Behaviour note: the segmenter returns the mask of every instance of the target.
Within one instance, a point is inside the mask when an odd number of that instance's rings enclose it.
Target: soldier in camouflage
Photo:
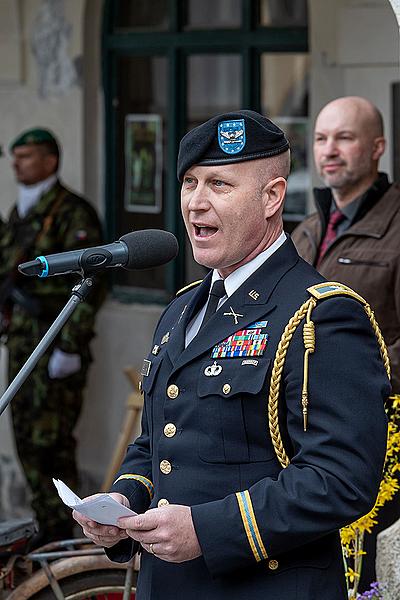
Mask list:
[[[59,146],[53,134],[46,129],[35,129],[22,133],[10,146],[18,188],[18,200],[11,212],[8,223],[0,228],[0,305],[2,316],[2,335],[9,352],[9,381],[13,379],[68,300],[76,280],[72,275],[43,279],[23,276],[17,272],[17,264],[40,256],[102,244],[101,226],[94,208],[85,200],[62,185],[58,178]],[[17,451],[32,493],[32,506],[39,524],[41,541],[45,542],[72,536],[72,520],[62,504],[52,483],[52,476],[60,478],[73,488],[77,486],[77,472],[73,431],[81,409],[83,391],[91,358],[89,343],[94,334],[95,314],[104,297],[105,285],[98,283],[86,302],[79,305],[56,339],[12,401],[11,408]]]

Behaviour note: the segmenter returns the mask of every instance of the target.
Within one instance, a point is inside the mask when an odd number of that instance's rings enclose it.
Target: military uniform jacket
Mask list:
[[[94,209],[85,199],[75,194],[57,182],[39,201],[22,220],[19,216],[15,206],[12,210],[7,224],[0,229],[0,284],[6,281],[12,272],[12,282],[22,297],[22,302],[10,301],[11,314],[8,332],[8,345],[11,350],[17,350],[21,343],[21,338],[25,338],[36,345],[69,299],[72,288],[79,279],[75,274],[45,279],[21,275],[16,268],[17,264],[40,256],[98,245],[102,243],[101,225]],[[105,286],[102,281],[89,296],[88,300],[78,306],[58,337],[57,346],[65,352],[78,353],[83,357],[89,358],[89,349],[88,344],[93,335],[95,313],[104,298]]]
[[[127,495],[134,510],[141,512],[167,502],[191,506],[194,524],[203,554],[199,559],[180,564],[167,563],[143,550],[137,596],[138,600],[213,599],[336,600],[347,598],[338,530],[370,510],[377,495],[386,448],[386,419],[383,406],[390,389],[372,328],[361,304],[350,297],[328,298],[319,302],[312,314],[316,329],[316,350],[309,363],[309,421],[307,431],[303,431],[301,396],[304,350],[301,327],[296,330],[285,360],[279,409],[281,432],[292,463],[283,470],[275,455],[268,428],[267,401],[273,361],[281,335],[290,318],[309,296],[306,288],[325,280],[298,256],[289,238],[221,307],[185,349],[185,331],[191,319],[206,301],[211,279],[210,273],[199,287],[182,294],[167,307],[156,328],[153,351],[148,355],[143,382],[145,398],[141,436],[130,447],[113,489]],[[116,561],[126,561],[135,549],[130,540],[125,540],[106,552]],[[255,330],[262,343],[244,351],[241,356],[232,350],[243,335],[251,336]]]

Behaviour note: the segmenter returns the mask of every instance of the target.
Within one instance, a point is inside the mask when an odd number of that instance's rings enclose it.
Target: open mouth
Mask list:
[[[201,226],[194,224],[194,228],[195,236],[198,238],[208,238],[215,234],[218,230],[218,229],[213,227],[207,226]]]

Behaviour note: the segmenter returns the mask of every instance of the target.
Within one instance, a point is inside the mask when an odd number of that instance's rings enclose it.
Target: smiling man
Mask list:
[[[386,447],[386,421],[383,404],[391,388],[381,358],[386,348],[379,348],[361,298],[345,287],[330,285],[298,255],[282,228],[282,211],[289,168],[289,145],[283,132],[268,119],[252,111],[244,110],[215,117],[188,133],[181,142],[178,163],[182,212],[196,261],[211,269],[205,279],[180,291],[161,316],[150,351],[142,366],[144,407],[141,436],[131,445],[111,491],[115,499],[140,514],[118,520],[119,527],[101,525],[74,512],[86,535],[104,548],[114,561],[127,561],[140,547],[142,551],[136,600],[223,600],[300,600],[344,600],[347,596],[338,530],[371,509],[377,494]],[[310,359],[304,346],[302,328],[307,313],[307,331],[314,327],[318,342]],[[362,369],[366,378],[353,378],[353,373]]]
[[[343,97],[330,102],[320,112],[315,123],[314,140],[314,158],[318,174],[327,187],[314,190],[317,212],[306,219],[293,233],[292,238],[300,255],[314,266],[328,279],[345,283],[366,299],[374,311],[387,344],[391,363],[393,392],[400,393],[400,246],[399,242],[400,220],[400,185],[396,183],[390,184],[387,175],[378,171],[379,160],[385,149],[382,115],[370,101],[360,97]],[[375,539],[377,532],[393,523],[400,515],[400,498],[396,498],[379,512],[379,527],[375,527],[372,536],[367,536],[367,554],[363,561],[363,573],[362,588],[375,579]]]
[[[316,120],[314,135],[314,158],[318,174],[327,187],[314,190],[317,212],[308,217],[293,233],[292,238],[298,251],[303,258],[317,267],[321,274],[329,279],[347,284],[365,298],[371,305],[380,324],[389,352],[392,368],[393,391],[400,394],[400,247],[398,240],[400,225],[400,185],[396,183],[390,184],[386,174],[378,171],[379,160],[385,149],[382,115],[372,103],[362,97],[343,97],[330,102],[321,111]]]

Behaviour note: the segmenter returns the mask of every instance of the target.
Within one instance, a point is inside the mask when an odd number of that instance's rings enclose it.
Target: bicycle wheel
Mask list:
[[[62,590],[66,600],[122,600],[123,596],[126,571],[121,569],[106,569],[102,570],[82,572],[60,580],[59,584]],[[54,594],[50,587],[34,595],[31,600],[54,600]],[[130,600],[135,600],[136,594],[135,595],[137,576],[137,572],[134,571],[132,589]]]

